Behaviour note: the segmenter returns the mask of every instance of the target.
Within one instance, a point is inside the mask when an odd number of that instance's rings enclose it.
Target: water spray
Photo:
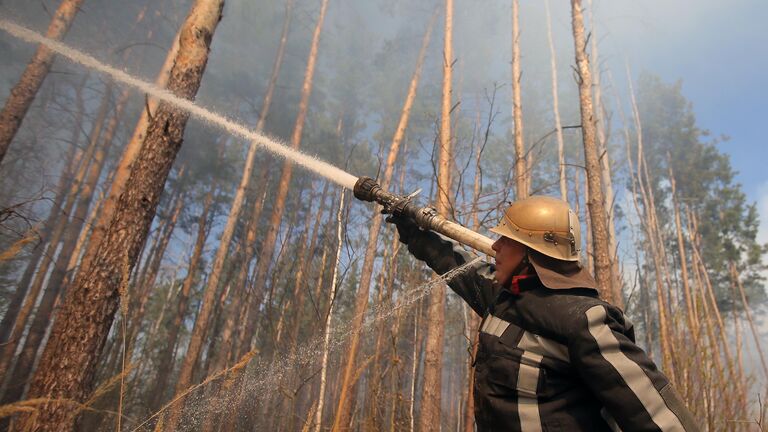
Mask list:
[[[435,208],[428,206],[420,207],[414,203],[413,199],[420,191],[404,196],[394,194],[385,190],[372,178],[363,176],[358,179],[353,188],[354,196],[360,200],[380,203],[383,207],[383,213],[398,216],[412,217],[420,227],[440,233],[461,243],[490,256],[495,256],[495,252],[492,248],[493,240],[487,237],[469,229],[438,214]]]

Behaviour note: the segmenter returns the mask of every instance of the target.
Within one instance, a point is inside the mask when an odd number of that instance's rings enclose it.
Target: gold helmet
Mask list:
[[[498,225],[490,230],[495,233],[513,239],[544,255],[560,260],[569,261],[579,261],[581,243],[580,226],[578,218],[565,201],[551,197],[543,196],[532,196],[513,203],[506,209],[502,218]]]

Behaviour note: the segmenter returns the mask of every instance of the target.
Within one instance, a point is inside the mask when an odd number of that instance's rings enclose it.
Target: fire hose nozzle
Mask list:
[[[375,201],[375,192],[382,190],[379,184],[372,178],[364,176],[361,176],[355,184],[353,191],[354,196],[358,199],[364,201],[371,202]]]
[[[359,200],[381,204],[383,208],[382,213],[391,214],[396,216],[403,215],[413,218],[421,228],[438,232],[486,254],[496,256],[491,246],[493,242],[491,239],[462,226],[439,215],[435,209],[430,207],[419,207],[411,201],[421,190],[405,196],[393,194],[385,190],[373,179],[369,177],[360,177],[353,188],[354,196]]]

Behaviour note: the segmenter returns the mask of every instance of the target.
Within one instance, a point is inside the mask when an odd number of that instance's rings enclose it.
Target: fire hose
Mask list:
[[[375,202],[383,206],[382,213],[397,216],[405,216],[414,219],[418,226],[423,229],[435,231],[461,243],[471,248],[491,256],[495,256],[495,252],[492,248],[493,240],[485,236],[467,228],[440,215],[435,208],[428,206],[421,207],[414,203],[413,199],[418,192],[405,196],[394,194],[385,190],[372,178],[363,176],[358,179],[353,190],[354,196],[362,201]]]

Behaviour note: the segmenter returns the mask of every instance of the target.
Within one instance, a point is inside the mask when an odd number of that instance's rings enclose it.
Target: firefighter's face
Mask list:
[[[496,266],[495,279],[499,284],[504,285],[510,283],[513,275],[512,273],[524,259],[526,251],[525,246],[518,242],[507,237],[501,236],[492,246],[493,250],[496,251],[495,262]]]

